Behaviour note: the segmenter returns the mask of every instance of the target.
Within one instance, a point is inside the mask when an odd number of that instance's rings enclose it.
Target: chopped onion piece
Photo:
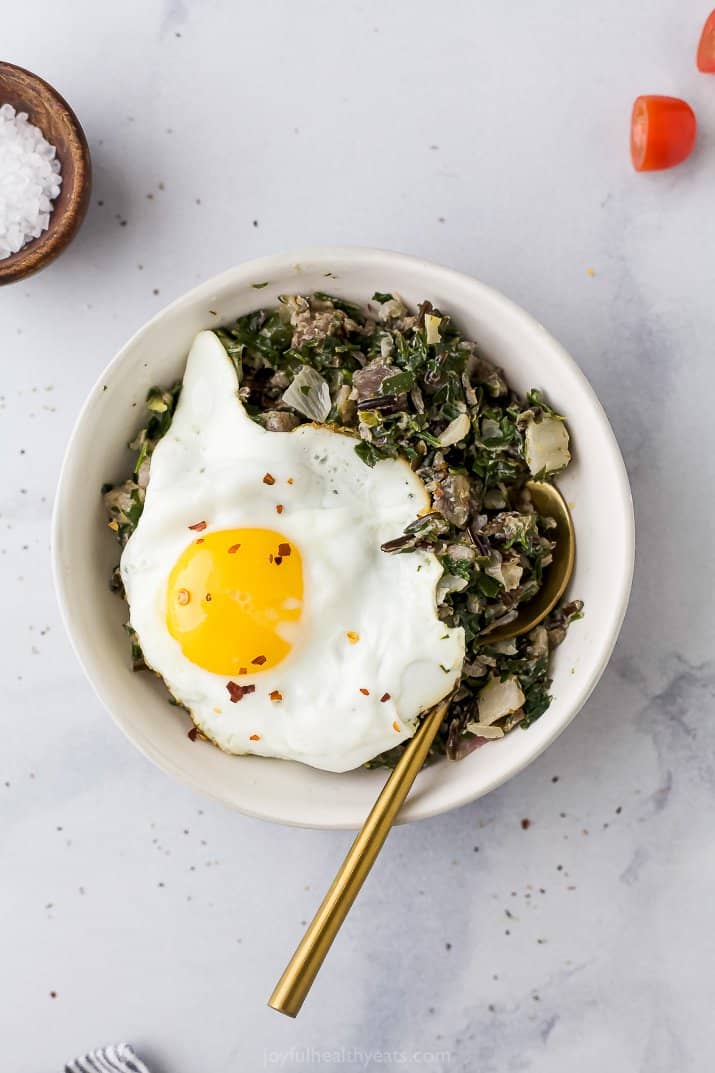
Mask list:
[[[481,436],[482,440],[493,439],[502,439],[502,432],[500,424],[495,420],[491,418],[483,418],[481,422]]]
[[[489,557],[489,561],[483,568],[485,573],[496,580],[500,585],[504,586],[504,580],[502,572],[502,557],[500,552],[495,549],[491,549]]]
[[[484,568],[485,573],[499,582],[506,591],[511,591],[519,586],[523,573],[523,567],[515,560],[503,561],[499,551],[492,550],[489,563]]]
[[[514,637],[503,641],[495,642],[490,646],[493,652],[496,652],[501,655],[517,655],[518,650],[516,640]]]
[[[380,338],[380,354],[382,358],[389,358],[394,350],[394,344],[391,336],[387,333],[383,333]]]
[[[466,578],[456,575],[447,573],[443,575],[439,580],[437,584],[436,595],[437,603],[441,604],[448,593],[463,591],[469,584]]]
[[[513,622],[518,616],[518,607],[513,607],[509,610],[502,613],[505,606],[502,602],[501,605],[497,605],[498,612],[489,624],[482,629],[479,633],[479,637],[488,639],[488,635],[496,630]]]
[[[569,441],[569,434],[563,421],[556,417],[546,416],[540,421],[529,420],[525,434],[525,451],[526,461],[533,476],[543,472],[550,473],[563,469],[570,462]]]
[[[439,330],[442,318],[431,314],[425,314],[424,321],[425,325],[426,341],[428,345],[434,345],[440,342],[440,332]]]
[[[457,416],[444,430],[439,437],[439,442],[442,447],[450,446],[457,443],[466,437],[470,429],[470,420],[468,414],[464,413]]]
[[[503,681],[493,676],[480,693],[478,699],[479,722],[490,725],[499,719],[516,711],[522,707],[525,701],[525,696],[516,678],[509,678]]]
[[[479,722],[469,722],[466,727],[468,731],[480,737],[490,740],[494,740],[503,737],[504,733],[501,728]]]
[[[398,319],[406,316],[407,312],[407,308],[405,304],[399,296],[395,296],[380,304],[378,315],[381,322],[386,322],[391,319]]]
[[[291,383],[282,396],[282,401],[314,422],[323,423],[330,412],[331,405],[330,392],[327,383],[322,376],[309,366],[303,365]]]
[[[506,591],[511,591],[518,587],[523,574],[523,567],[516,561],[502,562],[501,570],[503,583]]]
[[[461,544],[453,544],[448,546],[447,551],[448,557],[455,561],[473,562],[477,556],[477,551],[475,547],[471,545]]]

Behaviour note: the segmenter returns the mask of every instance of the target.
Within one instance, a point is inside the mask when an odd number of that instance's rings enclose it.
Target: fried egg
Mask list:
[[[188,358],[181,394],[170,428],[154,450],[143,514],[121,557],[121,572],[134,628],[146,659],[205,736],[228,753],[287,758],[337,773],[354,768],[413,735],[419,715],[447,694],[458,681],[464,657],[464,630],[447,628],[437,617],[436,587],[443,568],[429,550],[389,556],[380,547],[431,505],[423,484],[403,460],[383,460],[370,469],[356,454],[354,437],[323,427],[304,424],[289,432],[269,432],[251,420],[239,398],[237,372],[216,335],[205,330],[196,337]]]

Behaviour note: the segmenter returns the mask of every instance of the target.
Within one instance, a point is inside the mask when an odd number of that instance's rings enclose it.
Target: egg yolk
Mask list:
[[[210,672],[227,676],[249,675],[272,669],[291,652],[291,637],[302,612],[303,594],[302,562],[298,549],[282,534],[268,529],[246,528],[211,532],[194,539],[182,552],[170,573],[167,586],[167,627],[188,660]]]

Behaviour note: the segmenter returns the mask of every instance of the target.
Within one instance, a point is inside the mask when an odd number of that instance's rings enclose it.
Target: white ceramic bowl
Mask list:
[[[66,626],[82,665],[97,694],[131,741],[159,766],[195,788],[247,813],[282,823],[331,828],[360,826],[385,778],[384,772],[359,770],[345,774],[327,773],[291,762],[252,757],[232,757],[205,743],[189,741],[187,715],[167,703],[166,691],[154,675],[130,671],[127,639],[122,627],[127,610],[106,584],[118,551],[105,522],[99,491],[102,483],[122,478],[131,468],[126,445],[143,418],[142,403],[149,387],[179,379],[194,334],[275,301],[280,293],[325,290],[353,300],[367,301],[375,290],[397,292],[413,305],[426,297],[453,316],[463,333],[479,342],[484,354],[504,368],[511,384],[522,393],[534,385],[545,390],[554,407],[569,418],[575,458],[559,483],[573,510],[578,552],[570,593],[585,602],[585,618],[572,628],[553,660],[553,702],[547,713],[526,732],[519,729],[456,763],[442,760],[421,773],[400,818],[414,821],[464,804],[499,786],[540,754],[578,713],[602,674],[617,638],[631,587],[634,547],[633,509],[626,471],[610,425],[590,385],[567,353],[536,321],[499,293],[468,277],[439,266],[391,252],[356,248],[326,248],[273,256],[243,264],[194,289],[156,315],[120,351],[97,382],[78,419],[67,450],[55,504],[53,544],[56,585]]]

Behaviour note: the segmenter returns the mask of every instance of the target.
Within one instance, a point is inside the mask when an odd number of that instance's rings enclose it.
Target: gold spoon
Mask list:
[[[427,714],[389,777],[343,862],[330,888],[270,997],[268,1005],[279,1012],[294,1017],[298,1014],[326,955],[380,851],[449,709],[451,700],[449,695]],[[526,485],[539,515],[552,517],[556,523],[553,560],[547,571],[542,588],[532,601],[522,607],[517,618],[502,628],[488,635],[489,643],[505,640],[530,631],[544,619],[563,596],[572,573],[575,555],[575,537],[569,510],[560,492],[550,482],[532,481]]]

